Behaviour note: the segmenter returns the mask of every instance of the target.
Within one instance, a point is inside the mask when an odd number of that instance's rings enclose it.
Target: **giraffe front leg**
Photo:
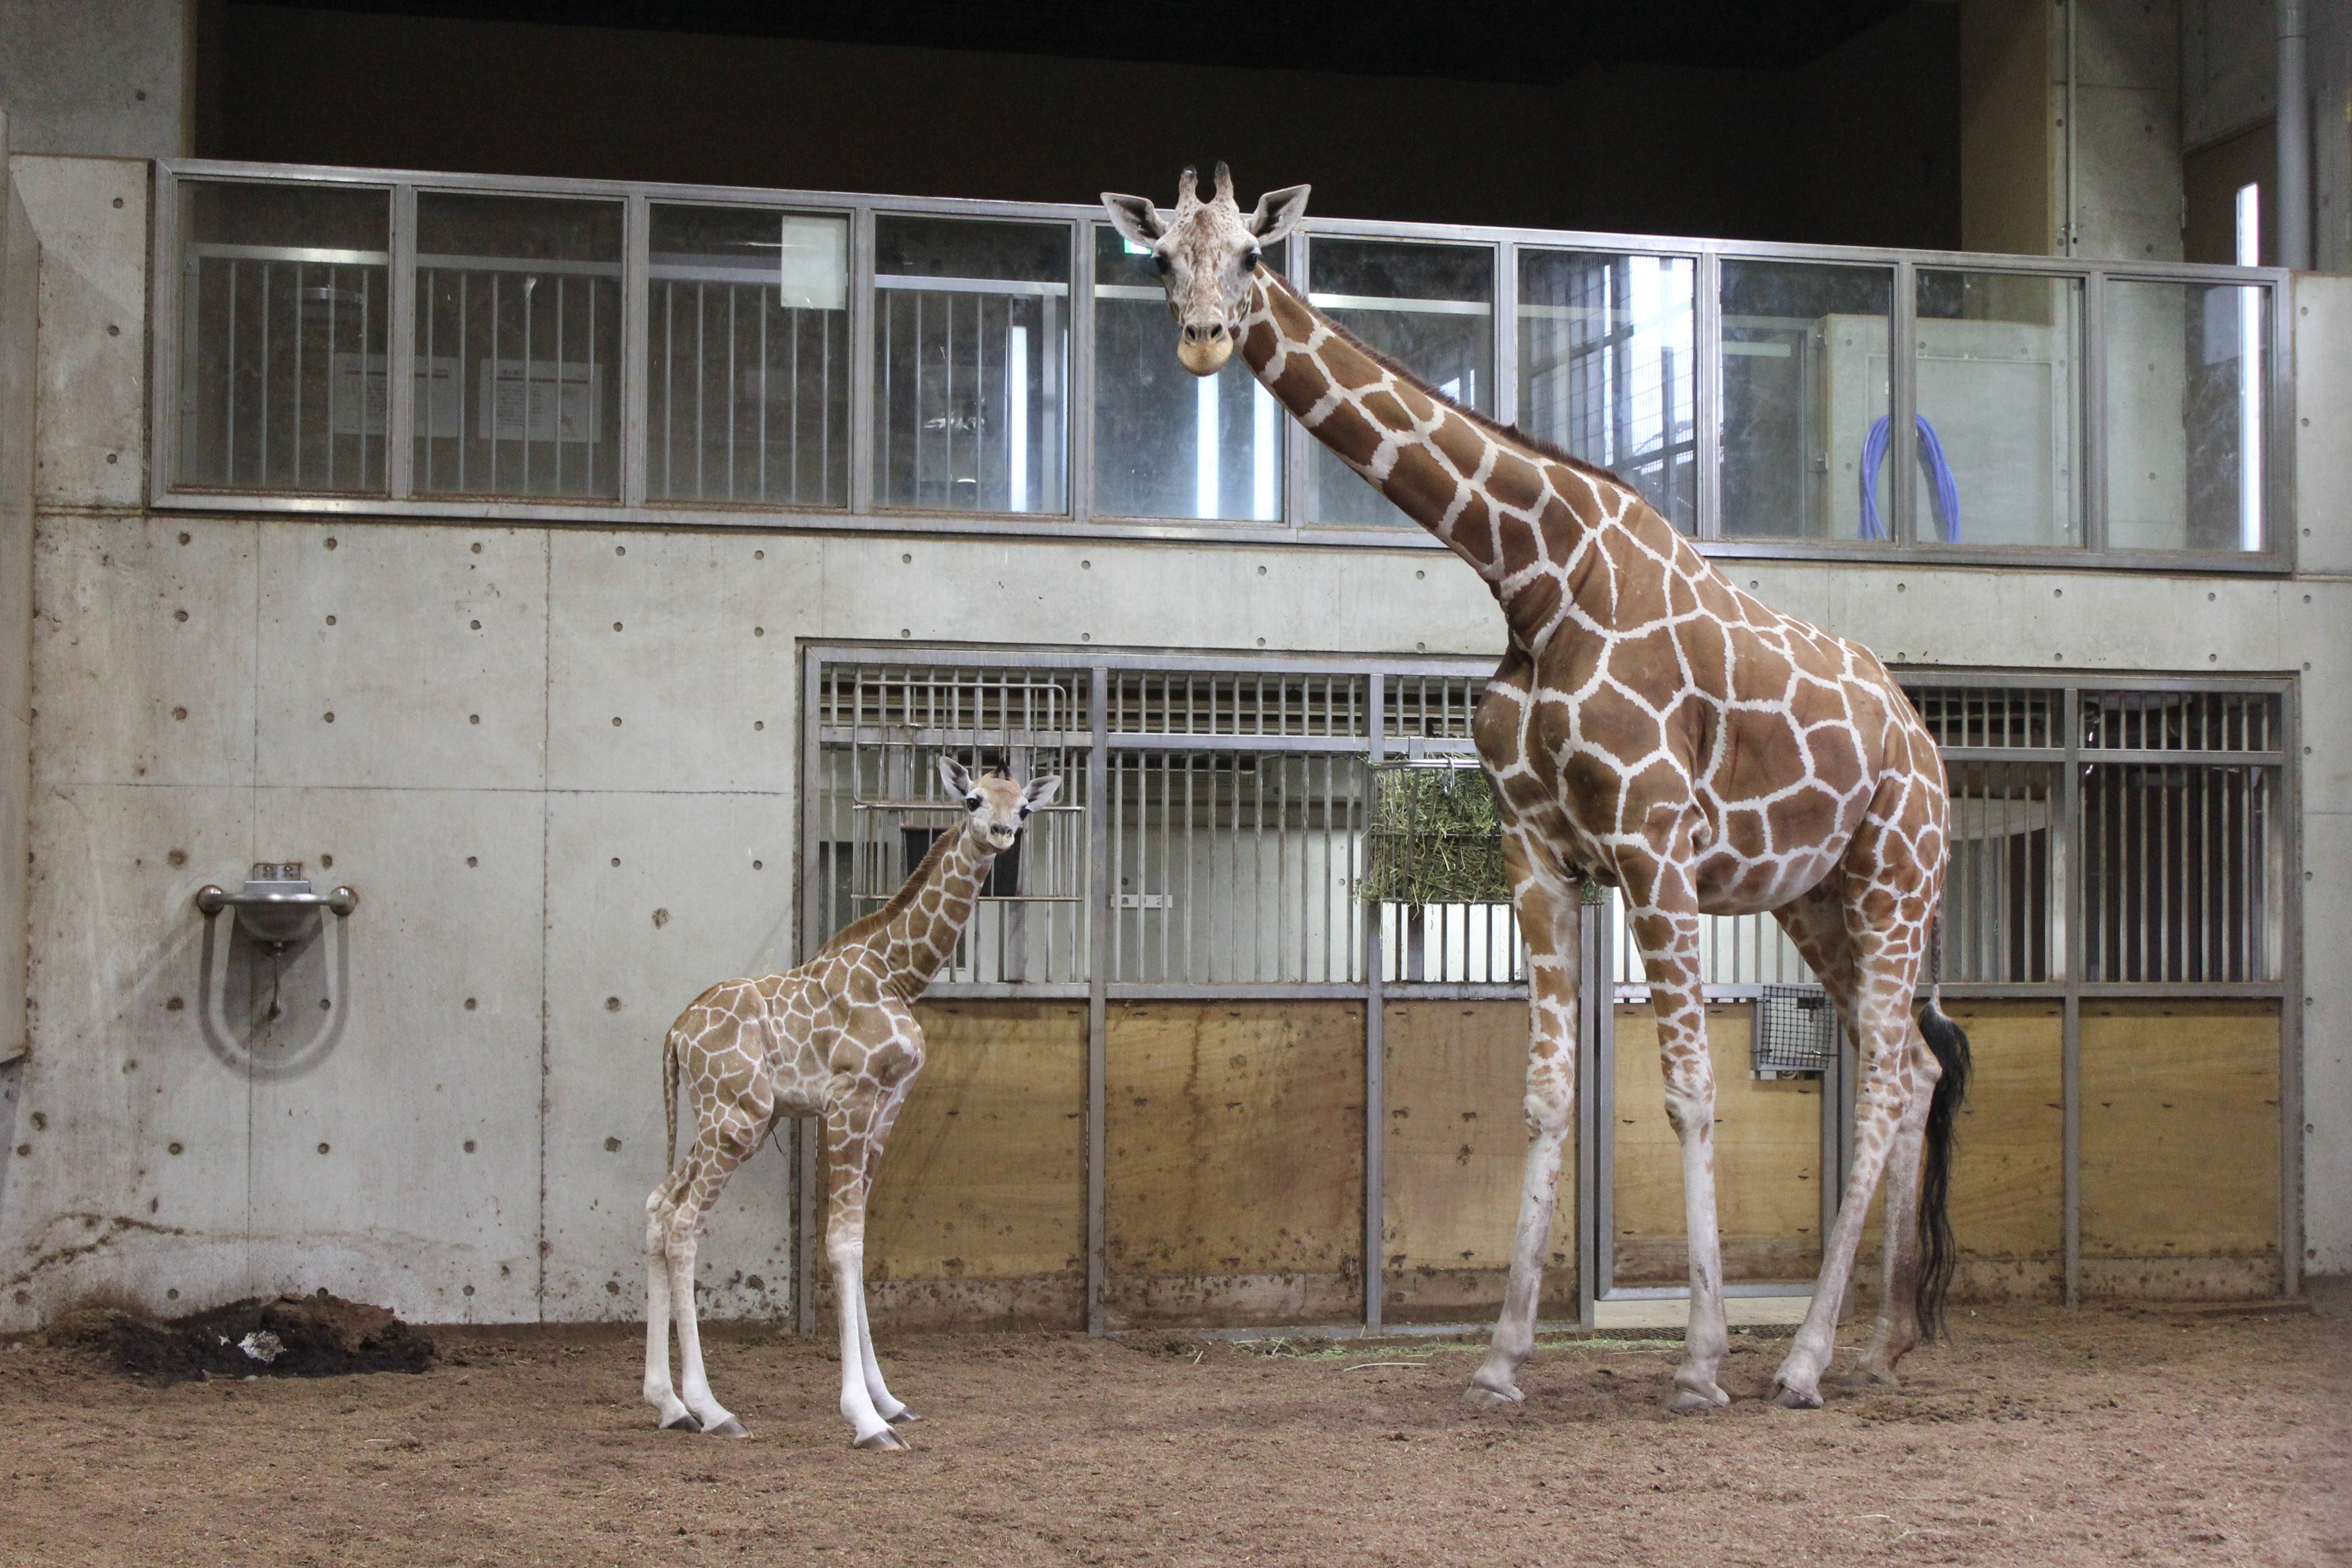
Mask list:
[[[1530,1041],[1525,1108],[1530,1136],[1505,1299],[1486,1356],[1464,1395],[1471,1404],[1488,1406],[1519,1402],[1525,1397],[1515,1381],[1533,1350],[1545,1254],[1549,1245],[1563,1148],[1573,1117],[1576,1066],[1576,1004],[1580,983],[1580,910],[1575,888],[1549,866],[1548,858],[1517,832],[1506,836],[1505,858],[1529,958]]]
[[[827,1159],[832,1189],[825,1246],[836,1287],[841,1368],[840,1413],[854,1426],[853,1447],[863,1449],[904,1450],[911,1446],[894,1430],[881,1410],[873,1387],[880,1382],[878,1367],[869,1378],[870,1337],[866,1324],[863,1271],[863,1230],[871,1176],[872,1131],[877,1118],[870,1091],[854,1090],[827,1109]]]
[[[1659,1030],[1666,1115],[1678,1138],[1685,1201],[1685,1233],[1689,1283],[1684,1357],[1675,1374],[1670,1408],[1680,1415],[1705,1412],[1730,1403],[1716,1377],[1729,1347],[1724,1303],[1713,1150],[1716,1101],[1715,1082],[1707,1039],[1696,909],[1683,875],[1672,865],[1661,865],[1629,884],[1630,926],[1642,952]],[[1632,902],[1643,890],[1647,900]]]

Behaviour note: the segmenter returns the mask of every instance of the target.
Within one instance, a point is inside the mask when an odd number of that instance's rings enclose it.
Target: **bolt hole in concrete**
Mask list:
[[[110,324],[107,330],[109,337],[119,337],[121,333],[120,326],[115,324]]]
[[[477,1152],[477,1143],[475,1140],[468,1139],[464,1142],[463,1146],[464,1152],[472,1153]]]
[[[467,866],[470,868],[478,867],[478,857],[469,855],[466,860]]]
[[[166,857],[168,864],[174,868],[184,867],[187,861],[187,854],[184,849],[174,848],[168,852]]]
[[[325,1142],[321,1142],[317,1146],[317,1152],[322,1156],[329,1154],[331,1151],[331,1144]]]
[[[325,617],[325,624],[331,626],[338,625],[338,617],[333,615],[330,615]]]
[[[479,620],[476,619],[469,622],[469,629],[478,631],[481,629],[481,624]]]
[[[172,1012],[178,1012],[184,1009],[184,1001],[183,997],[175,995],[169,998],[165,1005],[165,1010]]]
[[[478,542],[474,542],[470,547],[470,553],[478,554],[482,552],[482,544]]]
[[[466,1011],[473,1011],[478,1009],[478,999],[470,996],[464,999],[463,1005]]]
[[[754,554],[754,560],[764,560],[764,550],[755,550]]]
[[[322,714],[323,721],[330,724],[335,722],[335,713],[331,710],[328,710]]]
[[[610,860],[610,866],[615,868],[619,868],[622,863],[621,858],[617,857],[613,857]]]
[[[179,544],[185,546],[192,542],[192,534],[183,531],[177,535]]]
[[[172,717],[176,721],[184,721],[188,715],[188,710],[183,706],[175,706],[172,710]]]
[[[480,716],[477,713],[473,714],[469,714],[469,724],[477,726],[480,723]]]
[[[324,548],[331,552],[338,549],[338,540],[332,536],[329,536],[324,542]]]
[[[614,727],[621,727],[623,723],[623,719],[619,716],[613,716],[611,722]]]
[[[621,999],[616,996],[608,996],[604,1002],[604,1008],[609,1013],[616,1013],[620,1010],[622,1005]]]
[[[334,862],[332,855],[322,853],[320,858],[320,864],[323,868],[332,868]]]
[[[187,610],[180,609],[174,612],[174,618],[176,622],[184,623],[187,621],[189,617]],[[330,617],[331,625],[333,617]]]
[[[607,1152],[619,1152],[623,1146],[622,1140],[617,1137],[608,1136],[604,1142],[604,1147]]]

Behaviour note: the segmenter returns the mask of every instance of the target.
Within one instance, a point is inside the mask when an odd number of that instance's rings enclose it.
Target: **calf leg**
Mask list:
[[[825,1121],[827,1163],[832,1186],[826,1243],[838,1298],[841,1379],[839,1411],[854,1426],[853,1447],[873,1449],[905,1449],[909,1445],[892,1429],[874,1392],[881,1381],[878,1367],[867,1373],[872,1355],[864,1294],[863,1234],[875,1157],[879,1152],[873,1136],[881,1120],[876,1095],[866,1089],[855,1089],[828,1106]]]
[[[745,1124],[702,1130],[694,1156],[695,1175],[673,1213],[664,1239],[671,1303],[677,1324],[680,1368],[678,1396],[705,1434],[742,1436],[746,1430],[741,1422],[718,1403],[709,1387],[700,1346],[694,1294],[697,1241],[704,1221],[734,1168],[756,1150],[762,1131]]]
[[[676,1394],[672,1382],[669,1352],[671,1289],[667,1254],[667,1237],[677,1205],[675,1194],[691,1181],[691,1152],[648,1197],[645,1250],[647,1281],[646,1348],[643,1391],[646,1401],[658,1411],[661,1428],[699,1431],[699,1424]]]

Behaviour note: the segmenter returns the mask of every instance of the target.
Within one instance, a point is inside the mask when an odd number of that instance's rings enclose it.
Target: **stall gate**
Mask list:
[[[1065,780],[1061,797],[998,865],[963,942],[920,1008],[932,1051],[876,1184],[866,1248],[877,1310],[899,1321],[1060,1322],[1070,1326],[1390,1324],[1475,1320],[1499,1302],[1524,1151],[1525,988],[1517,929],[1507,902],[1367,902],[1374,787],[1381,769],[1465,767],[1484,670],[1459,663],[1100,657],[1090,662],[897,649],[808,649],[801,910],[804,949],[887,899],[960,806],[938,787],[937,757]],[[2283,692],[1962,686],[1914,684],[1952,772],[1955,847],[1947,910],[1946,1002],[1976,1039],[1979,1070],[1955,1181],[1965,1289],[2071,1297],[2086,1288],[2261,1294],[2279,1289],[2280,833],[2287,717]],[[1835,1208],[1853,1093],[1842,1050],[1768,1059],[1759,1028],[1813,1023],[1819,988],[1773,922],[1759,916],[1709,921],[1707,958],[1726,1277],[1738,1312],[1763,1318],[1799,1310]],[[1611,896],[1588,911],[1578,1131],[1554,1234],[1543,1314],[1589,1323],[1665,1321],[1680,1312],[1685,1264],[1678,1154],[1663,1114],[1645,984]],[[798,1156],[803,1322],[829,1292],[817,1246],[814,1144]]]

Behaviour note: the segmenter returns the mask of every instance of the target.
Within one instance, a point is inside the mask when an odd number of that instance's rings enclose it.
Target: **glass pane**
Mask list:
[[[848,404],[847,218],[742,209],[656,205],[651,208],[648,296],[647,486],[650,498],[841,507],[847,502]]]
[[[1318,237],[1309,255],[1314,303],[1351,332],[1466,406],[1485,413],[1493,409],[1495,261],[1490,248]],[[1319,442],[1309,463],[1307,516],[1316,522],[1380,526],[1409,524],[1411,520]]]
[[[1581,459],[1613,469],[1675,525],[1687,533],[1696,528],[1693,320],[1696,264],[1689,258],[1562,252],[1524,252],[1519,268],[1519,426]]]
[[[1064,511],[1069,229],[1063,226],[883,216],[876,221],[877,498],[883,506],[954,511],[1060,512]]]
[[[1927,269],[1918,272],[1915,516],[1918,541],[2000,546],[2080,544],[2080,416],[2083,285],[2079,279]]]
[[[177,483],[250,489],[381,493],[385,488],[387,264],[390,197],[385,190],[190,182],[181,184],[182,284]]]
[[[619,328],[623,210],[619,203],[424,193],[418,195],[415,324],[417,363],[414,481],[416,493],[618,497]]]
[[[1197,378],[1181,368],[1175,355],[1176,328],[1167,308],[1166,292],[1147,251],[1137,250],[1106,225],[1096,229],[1096,513],[1108,517],[1277,520],[1281,514],[1283,413],[1237,353],[1214,376]],[[1280,271],[1282,246],[1267,252],[1267,265]]]
[[[2262,435],[2270,290],[2263,285],[2110,282],[2106,306],[2107,505],[2109,543],[2116,548],[2252,552],[2265,549]]]
[[[1876,497],[1879,531],[1866,530],[1861,478],[1863,451],[1888,408],[1888,353],[1893,268],[1726,258],[1722,265],[1721,304],[1723,312],[1722,531],[1727,536],[1856,540],[1884,538],[1885,497]]]

